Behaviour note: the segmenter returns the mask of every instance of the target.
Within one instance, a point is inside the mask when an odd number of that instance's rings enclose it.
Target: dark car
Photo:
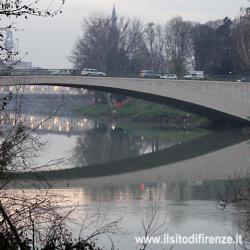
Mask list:
[[[140,73],[140,77],[145,78],[156,78],[160,79],[161,78],[161,74],[157,73],[152,70],[142,70]]]

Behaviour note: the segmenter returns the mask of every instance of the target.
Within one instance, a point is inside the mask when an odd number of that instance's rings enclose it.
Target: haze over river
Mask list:
[[[104,222],[119,220],[119,226],[122,232],[112,237],[116,247],[122,250],[137,249],[134,237],[143,234],[142,220],[149,218],[153,211],[157,211],[156,224],[164,224],[157,233],[180,234],[187,236],[194,234],[204,234],[210,236],[236,235],[238,233],[247,234],[245,213],[234,206],[228,206],[225,210],[221,210],[218,201],[227,195],[228,189],[228,181],[237,177],[247,178],[250,167],[250,134],[245,132],[241,129],[228,129],[213,131],[200,128],[191,129],[185,128],[175,128],[161,125],[111,121],[92,120],[86,117],[77,116],[70,112],[70,107],[81,101],[87,105],[92,101],[85,96],[81,97],[81,93],[76,93],[77,98],[65,95],[64,100],[67,104],[67,108],[63,105],[58,113],[46,122],[39,126],[36,132],[42,142],[46,143],[35,162],[39,166],[56,159],[67,159],[57,166],[52,166],[38,169],[39,174],[48,180],[52,186],[52,192],[59,195],[65,195],[67,202],[61,202],[62,209],[66,210],[72,206],[76,207],[73,216],[74,220],[70,226],[73,232],[77,236],[81,228],[81,218],[89,217],[90,225],[86,231],[86,236],[99,223],[90,216],[98,213],[98,218]],[[45,101],[39,101],[34,95],[26,96],[30,105],[23,104],[22,116],[27,122],[32,129],[49,117],[42,105]],[[27,192],[34,192],[38,184],[43,182],[27,174],[17,180],[15,189],[25,186]],[[239,247],[232,245],[175,245],[173,249],[234,249]],[[148,249],[170,249],[170,245],[148,245]],[[110,246],[111,242],[108,237],[104,237],[99,240],[100,245]],[[47,103],[52,103],[55,99],[54,95],[46,94]],[[14,116],[10,109],[9,117]]]

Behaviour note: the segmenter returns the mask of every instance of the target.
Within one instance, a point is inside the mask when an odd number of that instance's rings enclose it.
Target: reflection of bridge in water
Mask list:
[[[221,133],[217,133],[210,135],[153,153],[130,159],[77,168],[52,171],[37,172],[36,174],[23,174],[18,177],[22,179],[45,179],[53,181],[56,186],[71,186],[92,185],[96,186],[115,185],[121,185],[145,183],[160,182],[192,181],[209,180],[222,180],[227,179],[236,174],[245,176],[250,169],[250,147],[246,140],[250,139],[250,135],[247,135],[237,130],[231,130]]]

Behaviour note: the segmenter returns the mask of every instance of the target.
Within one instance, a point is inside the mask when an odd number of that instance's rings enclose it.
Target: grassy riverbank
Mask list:
[[[208,127],[209,121],[202,117],[182,111],[176,109],[168,106],[163,105],[137,99],[132,99],[121,108],[110,108],[107,104],[86,106],[79,106],[72,109],[75,114],[82,115],[94,119],[106,120],[109,119],[121,121],[122,120],[152,123],[166,124],[168,126],[175,126]]]

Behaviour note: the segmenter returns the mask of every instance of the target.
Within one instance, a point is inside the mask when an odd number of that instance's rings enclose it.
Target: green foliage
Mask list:
[[[161,104],[154,103],[138,99],[132,99],[126,104],[120,108],[110,108],[107,104],[99,105],[87,106],[77,107],[73,108],[73,112],[80,115],[89,116],[87,117],[102,119],[111,118],[119,120],[126,119],[124,120],[136,121],[149,122],[156,123],[154,122],[162,123],[166,123],[174,125],[182,125],[186,123],[194,124],[198,126],[206,124],[208,120],[204,118],[176,109],[172,107]]]

